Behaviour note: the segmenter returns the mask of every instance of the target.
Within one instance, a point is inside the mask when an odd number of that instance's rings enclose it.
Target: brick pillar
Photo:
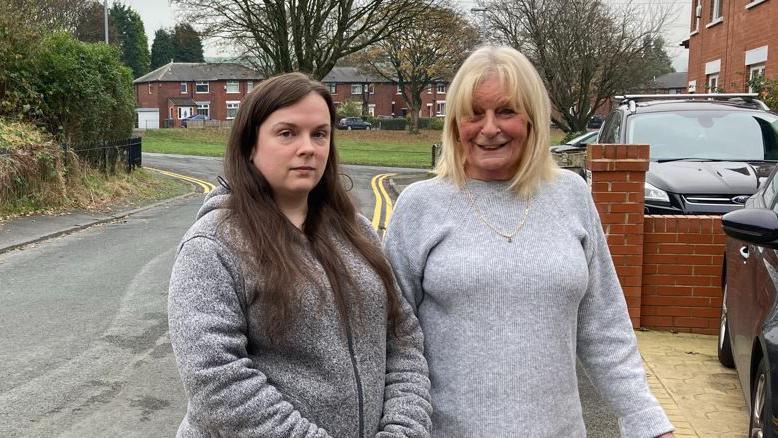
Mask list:
[[[591,172],[591,185],[592,195],[601,219],[615,267],[624,293],[632,322],[635,328],[640,327],[644,220],[644,189],[645,175],[649,165],[649,145],[593,144],[587,148],[587,167]]]

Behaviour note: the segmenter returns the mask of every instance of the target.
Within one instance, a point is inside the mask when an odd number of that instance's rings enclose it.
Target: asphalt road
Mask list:
[[[185,410],[185,399],[168,339],[166,309],[168,279],[177,243],[192,222],[202,201],[202,195],[193,195],[128,217],[124,220],[102,225],[0,255],[0,353],[0,437],[130,437],[173,436]],[[144,156],[144,165],[193,176],[216,183],[216,176],[221,174],[221,160],[207,158]],[[615,422],[584,377],[581,385],[590,437],[618,437]],[[374,200],[369,181],[375,174],[402,171],[395,169],[349,166],[345,169],[354,182],[353,197],[368,218],[372,217]]]

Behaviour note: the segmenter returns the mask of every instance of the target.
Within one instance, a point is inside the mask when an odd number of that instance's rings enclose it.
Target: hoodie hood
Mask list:
[[[218,209],[227,208],[227,203],[230,196],[230,190],[219,184],[216,188],[207,194],[202,205],[197,214],[196,219],[200,219],[209,213]]]

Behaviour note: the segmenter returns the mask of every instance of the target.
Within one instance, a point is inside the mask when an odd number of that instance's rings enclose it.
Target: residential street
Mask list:
[[[46,241],[0,255],[0,288],[3,294],[3,304],[0,308],[0,351],[4,352],[0,368],[0,437],[44,437],[173,436],[185,409],[185,399],[168,339],[166,309],[168,279],[177,243],[191,223],[202,201],[202,195],[185,197],[117,221]],[[222,161],[208,158],[144,156],[144,165],[192,176],[216,183]],[[613,419],[585,380],[582,386],[590,437],[616,437],[617,429]],[[364,215],[372,217],[375,198],[370,186],[371,178],[376,174],[399,171],[394,169],[347,166],[346,170],[355,183],[354,193]]]

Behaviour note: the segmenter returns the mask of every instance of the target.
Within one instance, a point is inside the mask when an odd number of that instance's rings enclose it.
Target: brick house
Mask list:
[[[231,63],[175,63],[171,62],[133,81],[135,89],[139,128],[153,128],[163,126],[180,126],[180,120],[196,114],[202,114],[213,120],[230,120],[234,118],[242,98],[264,77],[256,71],[239,64]],[[167,119],[169,123],[159,123]]]
[[[769,47],[774,53],[778,47],[778,0],[692,0],[692,9],[690,37],[681,44],[689,49],[688,90],[692,92],[704,93],[710,90],[730,92],[749,92],[748,80],[758,75],[774,78],[778,78],[778,55],[769,56]]]
[[[368,106],[368,114],[372,116],[383,116],[402,117],[408,114],[409,108],[402,96],[399,86],[396,82],[372,75],[366,74],[354,67],[334,67],[321,81],[328,86],[335,102],[339,104],[349,100],[354,100]],[[428,86],[426,92],[422,93],[421,117],[432,117],[445,115],[445,102],[448,83],[439,79]]]

